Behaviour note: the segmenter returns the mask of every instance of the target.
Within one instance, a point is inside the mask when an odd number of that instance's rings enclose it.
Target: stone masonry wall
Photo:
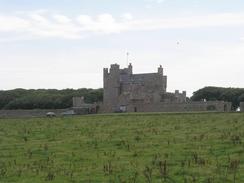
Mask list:
[[[240,111],[243,112],[244,112],[244,102],[241,102],[240,105]]]
[[[11,118],[28,117],[45,117],[47,112],[54,112],[57,116],[61,115],[61,113],[70,110],[68,109],[52,109],[46,110],[36,109],[34,110],[0,110],[0,118]]]
[[[230,112],[231,110],[231,105],[233,105],[229,102],[218,101],[198,102],[175,103],[167,103],[163,102],[154,104],[146,104],[142,102],[138,101],[133,103],[126,106],[126,112],[203,112],[207,111],[224,112]],[[107,107],[102,105],[101,104],[99,113],[103,113],[110,112],[112,111],[106,111]]]
[[[227,102],[217,101],[210,101],[208,102],[198,102],[178,103],[163,103],[151,104],[135,103],[134,105],[130,105],[127,107],[127,111],[130,112],[185,112],[204,111],[209,111],[226,112],[231,111],[231,103]]]

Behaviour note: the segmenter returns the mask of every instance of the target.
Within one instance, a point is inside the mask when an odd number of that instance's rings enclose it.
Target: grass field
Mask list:
[[[38,183],[43,182],[101,182],[136,183],[144,182],[149,183],[153,182],[171,183],[244,183],[244,114],[238,113],[195,113],[191,114],[139,114],[117,115],[101,115],[59,118],[0,119],[0,182]]]

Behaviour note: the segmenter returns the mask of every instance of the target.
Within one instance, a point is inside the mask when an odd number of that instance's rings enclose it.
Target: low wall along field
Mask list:
[[[0,182],[41,183],[48,181],[57,183],[64,182],[117,182],[150,183],[154,182],[197,183],[234,183],[244,183],[244,113],[193,113],[171,114],[153,113],[137,114],[123,114],[78,116],[58,118],[34,118],[0,119]]]
[[[0,110],[0,118],[9,118],[26,117],[42,117],[46,116],[46,113],[50,112],[54,112],[55,114],[59,116],[61,113],[66,111],[70,109],[48,109],[44,110],[40,109],[35,109],[33,110]]]
[[[244,102],[241,102],[240,105],[240,111],[243,112],[244,112]]]

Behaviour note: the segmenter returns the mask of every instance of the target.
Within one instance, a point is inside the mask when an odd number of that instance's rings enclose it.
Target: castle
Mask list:
[[[120,69],[120,66],[117,64],[112,64],[110,69],[104,68],[103,74],[104,86],[104,97],[103,104],[107,112],[136,112],[142,108],[138,106],[144,105],[157,104],[161,102],[175,102],[179,103],[186,102],[186,92],[180,93],[177,89],[175,93],[167,93],[167,76],[164,75],[162,66],[159,67],[157,72],[153,73],[139,74],[133,74],[133,69],[131,64],[129,64],[128,68]]]
[[[158,69],[157,72],[153,73],[139,74],[133,74],[133,68],[131,63],[127,68],[121,69],[118,64],[112,64],[110,69],[106,68],[103,69],[104,93],[103,103],[101,106],[101,111],[104,112],[173,112],[196,111],[231,111],[231,103],[220,101],[210,101],[206,102],[202,101],[198,102],[193,102],[187,101],[186,94],[186,90],[181,93],[177,90],[175,90],[175,93],[171,93],[167,92],[167,77],[164,73],[161,65]]]
[[[231,111],[232,104],[230,102],[220,101],[193,101],[187,100],[186,91],[183,91],[181,94],[178,89],[173,93],[167,92],[167,77],[164,73],[162,66],[158,67],[157,72],[153,73],[133,74],[133,69],[132,64],[129,64],[127,68],[121,69],[118,64],[111,64],[110,69],[106,68],[103,69],[103,82],[104,88],[103,99],[103,103],[96,104],[86,104],[83,97],[73,97],[73,109],[76,114],[102,113],[125,112],[184,112],[205,111],[209,111],[226,112]]]

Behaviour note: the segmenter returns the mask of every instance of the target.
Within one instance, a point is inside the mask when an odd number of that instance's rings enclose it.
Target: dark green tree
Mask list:
[[[191,98],[192,101],[200,101],[204,100],[211,101],[216,101],[216,100],[232,102],[232,106],[233,110],[235,110],[239,107],[240,101],[244,100],[244,89],[242,88],[232,88],[214,87],[206,87],[204,88],[197,90],[199,91],[194,92],[192,97]]]
[[[40,89],[36,90],[30,89],[32,90],[19,89],[4,91],[0,91],[0,109],[57,109],[68,108],[72,106],[72,97],[79,96],[83,96],[85,97],[85,101],[89,103],[100,102],[103,100],[103,89],[89,89],[83,88],[81,89],[66,89],[62,90],[50,89]]]

